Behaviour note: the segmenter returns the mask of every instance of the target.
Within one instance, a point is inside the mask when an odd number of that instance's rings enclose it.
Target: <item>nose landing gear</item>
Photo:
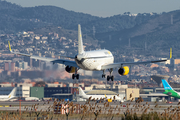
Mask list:
[[[106,76],[104,72],[106,71],[104,69],[103,71],[102,78],[105,78]]]
[[[114,76],[112,75],[113,69],[112,68],[107,70],[110,72],[110,75],[107,76],[107,81],[112,80],[110,81],[114,81]],[[104,72],[106,71],[104,69],[103,71],[102,78],[106,78],[104,77],[106,76]]]

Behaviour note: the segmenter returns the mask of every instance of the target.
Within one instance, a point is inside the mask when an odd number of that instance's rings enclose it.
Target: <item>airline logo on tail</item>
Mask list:
[[[165,92],[162,92],[165,94],[169,96],[174,97],[180,99],[180,94],[172,89],[172,88],[166,80],[162,79],[162,83],[164,87]]]
[[[173,90],[166,80],[163,79],[162,82],[163,85],[165,90]]]
[[[12,97],[11,96],[10,94],[8,98]]]
[[[15,97],[16,96],[16,92],[17,88],[15,87],[8,96],[9,99]]]

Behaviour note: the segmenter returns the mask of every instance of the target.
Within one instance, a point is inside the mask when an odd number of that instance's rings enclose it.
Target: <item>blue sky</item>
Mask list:
[[[125,12],[130,12],[134,14],[139,13],[149,13],[154,12],[158,13],[167,12],[175,10],[180,9],[180,0],[5,0],[9,2],[15,3],[24,7],[32,7],[42,5],[51,5],[60,7],[65,9],[70,10],[77,12],[81,12],[86,13],[97,16],[103,17],[107,17],[119,14],[123,14]]]

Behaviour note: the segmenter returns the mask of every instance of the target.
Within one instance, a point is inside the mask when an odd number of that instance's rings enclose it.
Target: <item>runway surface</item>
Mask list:
[[[149,112],[153,111],[160,112],[160,113],[164,112],[164,109],[166,109],[171,106],[172,108],[172,109],[176,107],[180,106],[179,104],[178,106],[178,102],[174,102],[170,104],[162,102],[156,102],[158,103],[152,102],[142,102],[139,104],[138,105],[142,106],[140,107],[136,107],[135,109],[134,105],[138,103],[132,102],[124,102],[120,104],[120,102],[112,102],[108,104],[111,106],[111,109],[114,109],[114,113],[118,113],[117,109],[115,112],[116,105],[117,106],[121,109],[121,113],[125,112],[127,109],[136,111],[136,113],[142,113],[142,112],[145,108],[143,109],[144,106],[149,107],[147,111]],[[35,110],[39,111],[41,110],[45,111],[48,110],[53,111],[53,107],[52,107],[54,102],[52,101],[48,103],[49,102],[39,101],[28,102],[26,101],[22,101],[21,104],[21,111],[29,111],[34,110],[33,105],[38,104],[38,108]],[[19,109],[19,102],[0,102],[0,111],[18,111]],[[87,106],[89,105],[85,103],[87,102],[73,102],[74,104],[78,104],[82,105],[86,104]],[[98,106],[103,108],[104,107],[104,103],[97,103]],[[95,102],[90,102],[91,105],[95,106]],[[26,109],[25,107],[26,105]],[[127,107],[128,105],[128,109]]]
[[[26,106],[38,104],[40,105],[53,105],[54,102],[52,101],[48,103],[49,102],[40,101],[21,101],[21,106]],[[153,102],[147,102],[148,104],[152,105],[156,105],[156,104],[164,106],[169,106],[173,105],[171,106],[175,106],[179,103],[177,102],[168,103],[160,102],[155,102],[157,103]],[[1,100],[0,105],[1,106],[10,106],[8,105],[15,106],[19,106],[19,102],[17,102],[19,101],[15,102],[5,101],[7,102],[3,101],[3,103]],[[122,105],[125,105],[131,103],[132,106],[133,104],[134,106],[135,102],[123,102]],[[110,105],[120,105],[120,102],[111,102]],[[86,103],[87,102],[73,102],[74,104],[78,104],[82,105]],[[141,102],[140,104],[142,105],[147,103],[145,102]],[[94,102],[90,102],[90,104],[96,103]],[[100,104],[105,104],[103,103],[97,103]]]

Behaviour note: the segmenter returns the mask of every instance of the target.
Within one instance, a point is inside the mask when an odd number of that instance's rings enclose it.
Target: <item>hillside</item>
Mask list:
[[[0,1],[0,17],[1,15],[0,24],[1,24],[0,31],[3,32],[9,32],[13,33],[14,32],[26,30],[30,30],[34,28],[38,28],[48,26],[59,26],[66,29],[77,30],[77,24],[81,24],[82,26],[82,30],[88,34],[92,34],[93,32],[93,25],[95,28],[96,33],[98,33],[114,31],[131,28],[135,26],[143,23],[152,18],[156,17],[157,15],[158,14],[151,15],[147,13],[145,14],[139,14],[136,16],[130,16],[130,13],[125,13],[122,15],[116,15],[111,17],[103,18],[94,16],[87,14],[70,11],[64,9],[59,7],[52,6],[48,6],[26,7],[22,7],[15,4],[11,4],[10,2],[2,1]]]
[[[94,41],[96,41],[95,47],[98,43],[102,48],[110,49],[113,53],[133,55],[134,54],[143,54],[149,56],[153,55],[167,57],[169,53],[169,48],[172,47],[174,52],[173,53],[174,57],[180,57],[180,45],[179,47],[180,41],[180,10],[160,14],[152,13],[140,13],[136,15],[132,15],[128,12],[121,15],[115,15],[110,17],[104,18],[94,16],[87,14],[70,11],[58,7],[52,6],[23,7],[9,2],[4,1],[0,1],[0,17],[1,15],[0,24],[0,33],[15,33],[29,30],[34,31],[37,33],[40,32],[43,34],[43,32],[56,32],[62,36],[69,36],[73,39],[77,37],[77,24],[81,24],[82,28],[82,33],[86,37],[85,41],[93,44]],[[58,27],[58,26],[63,29],[53,29]],[[173,19],[173,21],[170,20]]]
[[[8,2],[4,1],[0,1],[0,17],[1,15],[0,24],[1,25],[0,30],[2,32],[7,32],[11,33],[19,31],[28,30],[30,30],[34,28],[38,28],[46,26],[60,26],[64,28],[69,28],[78,24],[83,24],[90,21],[99,19],[99,17],[92,16],[88,14],[80,13],[75,12],[66,10],[62,8],[52,6],[48,6],[28,7],[22,7],[15,4],[12,4]]]
[[[118,31],[120,30],[132,28],[139,25],[144,23],[149,20],[158,16],[160,15],[156,14],[152,14],[152,16],[150,13],[146,13],[140,14],[140,13],[135,16],[131,16],[131,14],[129,13],[125,13],[122,15],[115,15],[110,17],[98,19],[98,20],[88,22],[87,24],[82,24],[82,26],[86,29],[83,29],[89,33],[93,33],[92,28],[94,25],[96,32],[96,33],[100,33],[109,32]]]
[[[146,22],[139,25],[137,25],[131,28],[118,31],[102,33],[96,35],[96,38],[103,42],[102,46],[103,46],[112,50],[113,49],[118,49],[126,50],[129,52],[133,52],[137,53],[140,52],[141,54],[154,55],[160,55],[158,54],[161,50],[161,54],[165,56],[166,58],[169,53],[169,48],[172,47],[174,52],[174,57],[179,57],[180,55],[176,53],[180,52],[180,45],[179,47],[180,41],[179,42],[180,36],[180,10],[177,10],[159,15],[154,18],[151,19]],[[130,43],[131,49],[129,49],[129,41],[130,39]],[[112,42],[112,41],[116,43],[116,47]],[[171,22],[171,17],[173,18],[173,22]],[[109,37],[109,36],[111,36],[111,41]]]

